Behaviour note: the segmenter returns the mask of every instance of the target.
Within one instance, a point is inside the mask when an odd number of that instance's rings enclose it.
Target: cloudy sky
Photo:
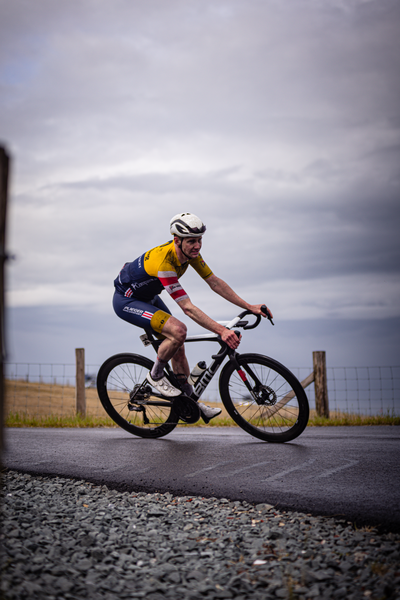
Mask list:
[[[115,351],[147,351],[137,342],[139,331],[116,318],[111,307],[113,281],[124,262],[169,239],[168,223],[172,215],[185,210],[199,215],[207,226],[202,254],[212,269],[249,302],[266,302],[275,315],[275,328],[266,323],[243,342],[243,348],[265,352],[291,366],[308,366],[313,350],[327,350],[328,366],[400,365],[399,137],[400,125],[400,6],[398,0],[72,0],[63,3],[52,0],[0,0],[0,139],[13,157],[8,222],[8,250],[16,256],[7,269],[8,334],[9,360],[27,362],[74,362],[74,348],[85,347],[87,363],[98,364]],[[194,274],[186,274],[183,283],[193,302],[215,319],[232,318],[238,311],[219,298]],[[167,298],[174,315],[183,313]]]

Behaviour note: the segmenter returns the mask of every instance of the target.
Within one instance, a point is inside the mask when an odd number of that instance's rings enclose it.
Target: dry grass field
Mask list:
[[[23,415],[25,420],[32,417],[41,418],[53,416],[62,417],[74,417],[76,412],[75,387],[46,383],[27,382],[22,380],[5,380],[5,415]],[[101,423],[105,419],[110,425],[114,425],[104,410],[98,397],[97,388],[86,388],[86,409],[87,417],[98,419]],[[219,404],[222,409],[218,424],[222,425],[229,421],[230,426],[234,424],[223,405]],[[214,404],[204,400],[208,404]]]
[[[73,426],[86,427],[115,425],[105,412],[100,402],[95,388],[86,388],[87,417],[83,419],[76,415],[75,390],[74,386],[47,383],[29,382],[22,380],[5,380],[5,422],[7,426]],[[361,415],[331,411],[329,419],[317,416],[314,410],[310,410],[309,426],[362,425],[400,425],[400,417],[391,414],[373,416]],[[235,424],[222,404],[218,404],[222,409],[222,414],[211,421],[209,425],[214,426],[234,426]],[[205,398],[204,402],[211,405],[216,405]],[[195,425],[202,425],[201,421]]]
[[[14,413],[23,414],[31,416],[46,416],[50,415],[65,416],[74,416],[76,411],[75,396],[75,387],[71,386],[65,386],[47,383],[28,382],[21,380],[6,380],[5,385],[5,414]],[[87,414],[93,417],[105,417],[107,416],[100,402],[95,388],[86,388],[86,394]]]

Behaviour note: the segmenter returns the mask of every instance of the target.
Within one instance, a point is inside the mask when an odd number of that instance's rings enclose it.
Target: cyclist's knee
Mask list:
[[[185,324],[179,322],[179,326],[176,329],[175,334],[175,338],[176,340],[180,345],[182,348],[186,339],[187,333],[187,328]]]
[[[173,338],[173,340],[181,346],[183,345],[186,339],[187,333],[187,328],[185,324],[181,322],[177,319],[172,316],[168,321],[164,327],[163,332],[167,337]]]

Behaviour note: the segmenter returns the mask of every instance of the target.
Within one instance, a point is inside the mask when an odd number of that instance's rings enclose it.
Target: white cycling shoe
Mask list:
[[[206,417],[207,421],[215,417],[220,414],[221,414],[222,410],[223,409],[208,406],[198,401],[198,405],[202,414],[202,416]]]
[[[169,397],[174,397],[182,394],[182,391],[174,387],[168,380],[165,376],[158,380],[154,380],[151,376],[150,371],[146,377],[149,383],[159,392],[164,396]]]

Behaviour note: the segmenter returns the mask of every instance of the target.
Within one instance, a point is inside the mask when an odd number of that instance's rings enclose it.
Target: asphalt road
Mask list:
[[[131,435],[120,429],[76,429],[14,428],[5,430],[6,449],[3,455],[3,464],[8,468],[30,473],[82,479],[126,491],[170,492],[177,495],[193,495],[222,497],[254,503],[266,502],[283,509],[344,518],[359,525],[375,525],[387,530],[400,531],[400,426],[308,428],[296,441],[285,444],[270,444],[258,441],[238,428],[205,428],[180,426],[166,437],[155,440],[142,439]]]

